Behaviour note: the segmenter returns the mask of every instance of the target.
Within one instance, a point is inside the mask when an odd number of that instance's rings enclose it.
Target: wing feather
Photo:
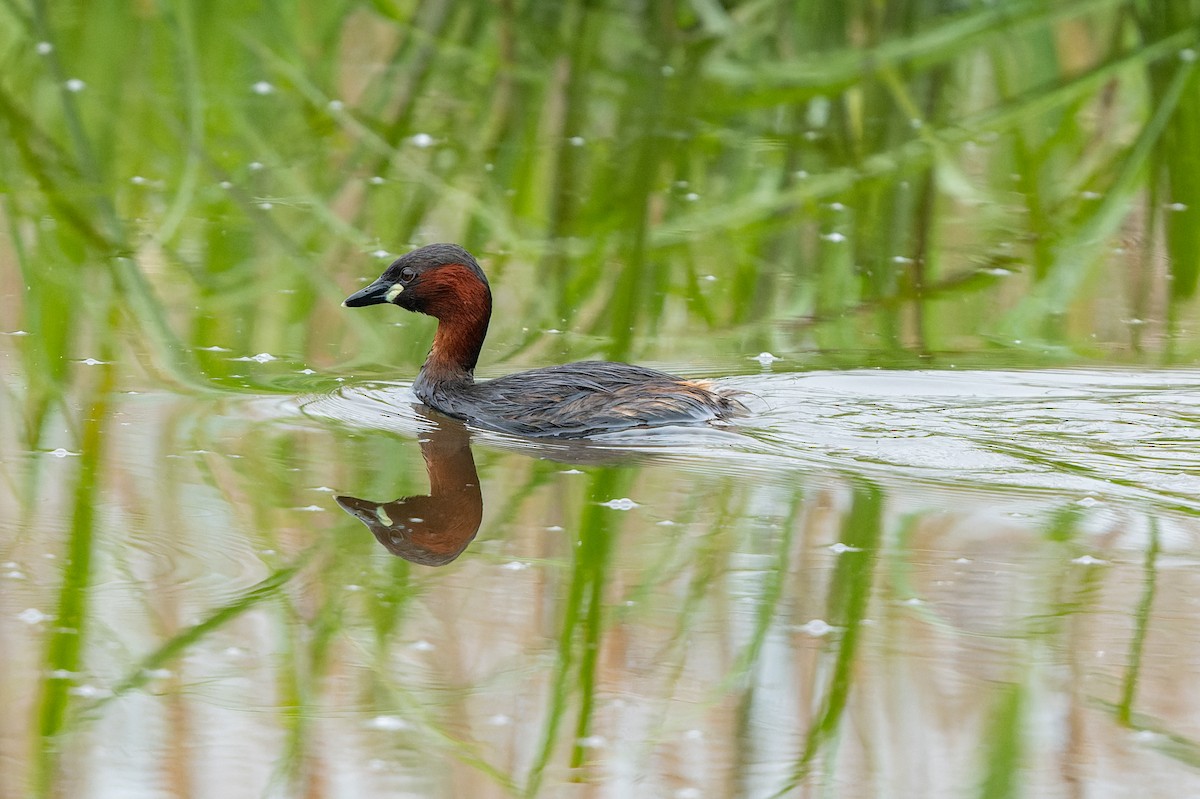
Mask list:
[[[572,437],[639,427],[699,422],[744,414],[747,409],[729,392],[714,391],[703,383],[681,379],[662,372],[626,364],[590,361],[523,372],[457,389],[437,398],[439,410],[492,428],[524,435]]]

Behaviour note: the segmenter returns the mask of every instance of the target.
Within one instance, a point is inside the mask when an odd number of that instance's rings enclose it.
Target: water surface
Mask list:
[[[1200,217],[1198,21],[1192,4],[1158,1],[645,4],[479,2],[65,5],[23,0],[0,8],[0,698],[0,797],[981,797],[1110,797],[1200,795],[1198,456]],[[575,443],[531,441],[473,429],[418,407],[409,388],[433,334],[433,321],[386,307],[349,311],[338,304],[400,253],[432,241],[459,241],[480,257],[497,300],[480,376],[587,358],[628,360],[741,389],[755,413],[733,425],[636,431]]]

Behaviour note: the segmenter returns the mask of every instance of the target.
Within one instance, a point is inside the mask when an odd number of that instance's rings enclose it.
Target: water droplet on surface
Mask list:
[[[779,358],[771,353],[763,351],[756,356],[752,356],[752,359],[756,360],[763,366],[769,366],[779,359]]]
[[[839,232],[833,232],[831,233],[822,235],[821,238],[827,241],[838,243],[846,241],[846,236]]]
[[[17,619],[27,624],[33,625],[51,619],[52,617],[34,608],[28,608],[17,615]]]
[[[276,88],[270,83],[266,81],[258,81],[251,86],[252,91],[256,94],[261,95],[267,95],[272,93]]]
[[[66,81],[64,85],[67,90],[75,93],[80,92],[86,88],[86,84],[83,80],[76,78],[71,78]]]
[[[54,47],[50,42],[42,41],[35,46],[35,52],[40,55],[47,55],[53,51]]]
[[[391,715],[382,715],[372,718],[366,725],[373,729],[388,731],[398,731],[411,729],[412,725],[405,720],[397,716]]]
[[[340,100],[335,99],[330,101],[327,105],[327,109],[334,111],[341,111],[344,107],[344,103]]]
[[[799,631],[814,637],[822,637],[832,631],[833,627],[821,619],[814,619],[798,627]]]
[[[578,147],[582,146],[586,143],[584,138],[579,136],[573,136],[568,139],[568,142],[573,146]]]
[[[1084,555],[1071,560],[1072,564],[1085,565],[1102,565],[1108,562],[1090,555]]]
[[[71,695],[87,698],[94,698],[111,695],[111,690],[87,684],[70,687],[67,692]]]
[[[602,506],[617,510],[625,511],[633,509],[640,505],[629,498],[619,498],[600,503]]]
[[[434,138],[430,135],[426,133],[419,133],[410,137],[409,140],[413,145],[419,148],[427,148],[433,145],[435,142]]]

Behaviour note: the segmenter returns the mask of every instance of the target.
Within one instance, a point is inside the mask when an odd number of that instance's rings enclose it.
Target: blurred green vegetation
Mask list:
[[[502,769],[392,672],[389,651],[406,631],[411,604],[436,580],[398,560],[370,561],[368,539],[291,545],[276,532],[309,503],[290,465],[327,464],[327,441],[305,430],[238,430],[240,460],[204,466],[210,450],[230,449],[229,432],[186,419],[161,432],[163,453],[202,455],[196,483],[165,469],[145,492],[126,487],[149,527],[208,536],[216,523],[173,519],[199,485],[223,498],[235,526],[263,552],[287,552],[260,582],[182,623],[165,607],[161,639],[95,702],[72,700],[67,675],[85,670],[97,539],[113,533],[97,523],[113,391],[151,388],[179,394],[327,390],[334,374],[414,374],[430,341],[431,321],[394,312],[342,312],[339,301],[405,249],[435,240],[457,240],[482,257],[498,301],[483,373],[590,356],[666,362],[717,375],[759,368],[749,357],[766,350],[783,357],[776,368],[934,365],[1165,364],[1200,356],[1195,295],[1200,274],[1200,0],[678,2],[644,3],[398,0],[254,3],[170,1],[127,4],[6,0],[0,15],[0,334],[19,362],[0,387],[0,401],[20,416],[16,436],[27,451],[54,447],[64,425],[79,457],[62,548],[65,567],[52,609],[62,628],[45,640],[31,789],[52,796],[66,770],[65,735],[113,699],[141,689],[154,673],[251,610],[277,613],[282,747],[275,783],[298,786],[321,743],[313,731],[340,638],[352,637],[369,656],[369,708],[414,718],[440,755],[468,764],[509,795],[538,795],[587,765],[604,641],[672,578],[682,583],[679,613],[663,625],[672,680],[683,671],[689,635],[713,584],[732,571],[733,533],[752,505],[743,486],[727,479],[690,499],[685,512],[713,522],[694,542],[668,539],[625,605],[608,598],[623,548],[620,526],[598,502],[625,493],[638,470],[593,469],[584,488],[546,499],[554,469],[533,461],[516,474],[490,520],[497,539],[544,505],[568,517],[570,546],[547,557],[558,573],[538,746],[524,767]],[[807,785],[838,746],[871,599],[885,563],[902,576],[909,552],[884,552],[883,488],[858,480],[837,526],[845,552],[812,608],[831,623],[807,730],[794,744],[778,789]],[[755,611],[720,688],[735,694],[739,724],[752,718],[768,635],[786,609],[805,506],[799,485],[786,496],[783,532],[767,543],[772,571],[754,591]],[[1021,672],[992,694],[978,794],[1016,795],[1031,700]],[[342,480],[389,496],[421,476],[415,449],[384,436],[344,442]],[[1156,536],[1115,721],[1150,730],[1134,704],[1156,582]],[[36,465],[20,488],[25,529],[37,522],[39,484],[50,468]],[[1176,760],[1195,763],[1197,747],[1179,736],[1169,739]],[[370,584],[358,608],[335,588],[354,581]],[[1044,534],[1049,542],[1072,540],[1069,519]],[[294,590],[310,562],[321,578]]]
[[[1200,92],[1194,66],[1199,3],[1162,0],[1035,2],[666,2],[630,9],[604,3],[421,2],[57,4],[12,0],[0,8],[0,196],[7,235],[0,250],[5,328],[22,329],[34,429],[41,405],[66,380],[65,359],[89,357],[88,343],[116,303],[123,345],[149,375],[197,390],[238,387],[239,365],[210,345],[329,368],[415,367],[430,332],[424,320],[400,319],[408,333],[393,332],[377,315],[341,313],[336,301],[400,252],[431,240],[459,240],[482,256],[496,284],[498,307],[485,369],[501,360],[540,362],[592,355],[701,363],[709,371],[733,371],[764,349],[804,364],[904,364],[941,353],[1008,365],[1087,360],[1150,361],[1191,358],[1199,348],[1188,327],[1200,264]]]

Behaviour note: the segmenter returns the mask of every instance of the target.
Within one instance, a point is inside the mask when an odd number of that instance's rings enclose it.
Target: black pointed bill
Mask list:
[[[391,302],[404,288],[399,284],[381,278],[346,298],[341,304],[345,307],[360,307]]]

